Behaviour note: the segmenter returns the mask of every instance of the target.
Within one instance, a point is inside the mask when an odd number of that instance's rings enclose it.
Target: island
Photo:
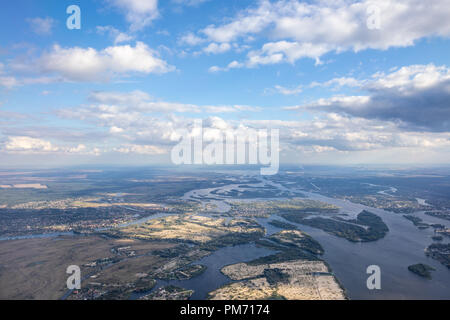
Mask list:
[[[420,264],[416,264],[408,266],[408,270],[424,278],[432,280],[431,274],[431,270],[432,271],[436,270],[434,268],[430,266],[425,264],[419,263]]]

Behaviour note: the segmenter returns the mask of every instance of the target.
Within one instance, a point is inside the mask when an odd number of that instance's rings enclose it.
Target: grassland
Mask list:
[[[100,260],[111,261],[117,259],[121,260],[129,257],[122,251],[121,257],[113,252],[115,248],[130,247],[129,251],[138,256],[142,254],[148,254],[154,251],[174,247],[174,244],[166,243],[152,243],[127,239],[107,239],[95,236],[89,237],[63,237],[52,239],[33,239],[2,242],[0,248],[0,299],[60,299],[66,291],[66,283],[67,277],[66,268],[71,265],[77,265],[81,267],[82,275],[95,274],[100,272],[104,265],[97,265],[93,267],[86,266]],[[129,283],[138,280],[137,272],[147,272],[149,268],[154,268],[163,264],[168,260],[151,254],[141,260],[137,260],[130,263],[123,262],[117,266],[117,272],[111,273],[106,273],[99,278],[112,283]],[[109,274],[115,279],[107,279]],[[127,267],[119,269],[123,265]]]

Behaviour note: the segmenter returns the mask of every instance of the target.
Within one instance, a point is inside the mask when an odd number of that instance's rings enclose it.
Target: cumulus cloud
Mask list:
[[[309,120],[230,120],[215,116],[206,117],[202,122],[205,142],[212,142],[223,138],[225,134],[237,137],[246,136],[248,129],[279,129],[281,149],[291,153],[290,157],[301,154],[350,154],[354,152],[384,152],[401,149],[403,153],[418,151],[446,150],[450,148],[450,132],[433,132],[405,131],[392,121],[360,118],[348,115],[328,112]],[[11,138],[6,144],[10,152],[46,153],[53,152],[96,155],[102,152],[114,152],[132,155],[166,155],[181,138],[179,129],[185,129],[194,137],[201,133],[192,129],[200,118],[188,118],[176,116],[157,117],[140,112],[133,112],[129,110],[123,110],[119,107],[102,105],[84,110],[80,108],[64,114],[58,113],[66,118],[77,119],[95,128],[103,128],[107,130],[99,145],[89,148],[84,145],[83,138],[72,147],[55,146],[46,140],[27,137]]]
[[[27,19],[32,31],[37,34],[42,35],[48,35],[52,33],[52,28],[53,28],[55,24],[55,20],[49,17],[44,18],[36,17],[37,18],[33,18]]]
[[[425,2],[418,0],[381,0],[375,2],[371,0],[349,0],[327,1],[319,0],[308,2],[293,0],[282,0],[271,2],[267,0],[263,0],[256,6],[240,12],[235,18],[220,25],[210,25],[198,32],[210,41],[220,43],[227,43],[244,39],[249,36],[268,34],[270,41],[265,43],[260,49],[249,52],[245,65],[249,67],[286,62],[292,63],[301,58],[313,58],[320,64],[320,57],[329,52],[358,51],[369,49],[385,50],[392,47],[404,47],[413,45],[419,39],[436,36],[443,37],[450,37],[450,7],[447,0],[432,0]],[[378,18],[380,22],[379,29],[369,27],[368,22],[376,12],[380,13]],[[367,10],[374,7],[378,8],[372,12]]]
[[[148,139],[168,143],[173,140],[172,134],[174,130],[180,123],[174,120],[178,118],[172,115],[170,121],[160,118],[163,116],[176,113],[193,114],[208,113],[206,114],[218,114],[246,112],[255,112],[260,111],[260,108],[251,106],[241,105],[208,105],[202,106],[191,104],[173,102],[159,101],[142,91],[137,90],[130,92],[92,92],[89,96],[89,105],[80,106],[76,108],[64,109],[56,111],[57,116],[67,119],[80,120],[88,122],[98,127],[107,128],[109,133],[115,136],[133,140],[144,139],[146,142]]]
[[[232,61],[224,68],[218,66],[214,66],[210,67],[208,71],[212,73],[214,73],[222,71],[228,71],[232,69],[238,69],[244,67],[244,64],[241,63],[237,61]]]
[[[208,46],[203,49],[204,52],[210,54],[217,54],[226,52],[230,50],[231,49],[231,45],[228,43],[223,43],[219,44],[215,43],[210,43]]]
[[[393,122],[360,118],[334,113],[327,113],[311,120],[287,121],[276,120],[256,121],[243,121],[246,126],[280,129],[280,141],[284,149],[312,153],[328,153],[332,152],[345,153],[360,152],[383,151],[395,149],[412,150],[439,150],[450,147],[450,133],[446,132],[441,133],[412,131],[405,132]]]
[[[366,94],[355,96],[348,96],[338,95],[331,98],[323,98],[309,104],[290,108],[291,109],[304,109],[336,112],[369,119],[377,119],[397,122],[400,126],[416,130],[435,131],[450,131],[450,69],[445,66],[430,65],[415,65],[403,67],[388,74],[380,73],[375,74],[372,78],[360,81],[344,81],[344,83],[359,86]],[[331,81],[339,83],[339,78]]]
[[[64,48],[58,45],[54,45],[50,51],[42,55],[37,61],[37,65],[41,72],[57,74],[69,81],[104,81],[119,75],[161,73],[166,73],[174,70],[174,67],[169,65],[163,60],[159,58],[157,53],[142,42],[137,42],[134,47],[129,45],[117,46],[108,47],[102,50],[97,50],[93,48],[82,48],[78,47]]]
[[[28,153],[51,152],[58,151],[58,148],[53,146],[50,142],[40,139],[33,138],[24,136],[17,136],[15,137],[9,137],[7,141],[5,142],[4,146],[4,150],[8,152],[23,152]]]
[[[130,31],[137,31],[142,29],[147,26],[155,19],[159,16],[158,5],[158,0],[109,0],[110,3],[124,12],[126,19],[130,24]]]
[[[213,25],[209,25],[200,32],[210,40],[217,42],[231,42],[237,40],[242,37],[249,34],[254,34],[262,32],[266,28],[276,19],[276,12],[273,10],[274,6],[268,1],[260,1],[259,5],[255,8],[245,10],[237,15],[231,22],[219,26]]]
[[[121,32],[117,29],[111,26],[97,26],[97,33],[98,33],[102,35],[106,34],[113,39],[115,45],[126,42],[131,42],[134,38],[134,36],[128,34],[123,32]]]
[[[75,146],[56,146],[52,143],[46,140],[27,136],[10,136],[6,140],[1,147],[1,150],[7,153],[18,154],[46,154],[59,153],[72,154],[95,155],[99,155],[99,149],[97,148],[88,149],[84,144],[79,144]]]
[[[219,114],[243,112],[258,112],[260,108],[243,105],[208,105],[202,106],[179,103],[173,103],[156,100],[145,92],[139,91],[131,92],[92,92],[89,97],[89,104],[73,108],[67,108],[54,111],[58,117],[71,121],[79,121],[104,132],[105,136],[101,138],[103,144],[111,143],[115,146],[112,151],[121,153],[140,154],[160,154],[164,151],[170,150],[170,146],[175,144],[180,138],[178,130],[184,128],[188,129],[192,127],[193,120],[183,116],[195,114]],[[217,117],[210,117],[204,124],[216,131],[228,126],[227,122]]]
[[[205,42],[206,40],[198,36],[197,36],[191,32],[189,32],[181,37],[178,42],[182,45],[185,44],[189,45],[190,46],[195,46]]]

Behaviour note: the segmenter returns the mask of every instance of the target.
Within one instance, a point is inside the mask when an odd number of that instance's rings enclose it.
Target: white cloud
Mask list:
[[[150,95],[142,91],[137,90],[125,93],[121,92],[117,92],[97,91],[90,93],[89,98],[92,101],[104,104],[122,105],[126,105],[135,106],[139,105],[143,102],[149,101],[152,99]]]
[[[361,81],[351,77],[342,77],[338,78],[335,78],[330,80],[323,83],[315,82],[313,82],[308,86],[312,88],[317,87],[342,87],[346,86],[351,87],[358,87],[362,86],[364,81]]]
[[[190,46],[195,46],[205,42],[206,40],[197,36],[191,32],[184,35],[179,39],[179,43],[182,44],[186,44]]]
[[[8,89],[25,85],[42,84],[46,84],[58,82],[62,81],[63,80],[59,78],[49,77],[37,77],[33,78],[27,77],[19,78],[12,76],[4,75],[6,76],[0,76],[0,87],[4,87]]]
[[[51,51],[41,56],[37,61],[38,65],[42,72],[58,74],[69,81],[104,81],[118,75],[127,75],[131,73],[145,74],[156,73],[166,73],[174,70],[174,67],[170,66],[163,60],[157,57],[157,53],[142,42],[137,42],[134,47],[129,45],[117,46],[108,47],[100,51],[93,48],[83,48],[77,47],[67,48],[63,48],[58,45],[54,45]]]
[[[208,113],[227,113],[244,112],[248,111],[253,112],[257,112],[262,110],[258,107],[246,106],[238,105],[235,105],[231,106],[207,106],[203,107],[203,110]]]
[[[67,151],[69,153],[81,153],[85,151],[86,150],[86,146],[83,144],[81,144],[75,147],[68,148]]]
[[[156,100],[143,91],[136,90],[131,92],[105,92],[101,91],[97,92],[92,92],[88,98],[93,102],[98,104],[92,107],[102,112],[118,113],[121,112],[141,112],[145,113],[158,112],[166,113],[170,112],[189,113],[198,113],[202,112],[213,113],[226,113],[252,111],[255,112],[260,110],[260,108],[251,106],[239,105],[207,105],[203,106],[192,104],[160,101]]]
[[[394,122],[359,118],[333,113],[327,113],[311,120],[297,121],[282,121],[278,120],[256,121],[243,121],[246,125],[269,128],[279,128],[281,135],[280,139],[283,146],[288,149],[306,152],[322,153],[339,152],[383,151],[399,148],[424,151],[430,149],[450,148],[450,133],[446,132],[441,133],[413,131],[404,132]]]
[[[51,152],[58,151],[58,148],[53,146],[50,142],[40,139],[22,136],[15,137],[8,137],[8,141],[4,144],[4,150],[8,152],[22,152],[26,153],[47,152]]]
[[[214,73],[222,71],[228,71],[232,69],[238,69],[244,67],[244,64],[241,63],[237,61],[232,61],[226,66],[228,67],[222,68],[217,66],[213,66],[209,68],[209,72]]]
[[[223,43],[219,44],[215,43],[210,43],[208,46],[203,49],[204,52],[210,54],[217,54],[226,52],[230,50],[231,49],[231,45],[228,43]]]
[[[14,77],[8,76],[0,76],[0,86],[5,88],[10,89],[19,85],[19,81]]]
[[[282,0],[271,2],[267,0],[261,0],[257,6],[243,11],[230,21],[220,25],[210,25],[200,31],[209,41],[218,42],[231,42],[251,36],[260,36],[267,35],[271,41],[264,44],[261,49],[250,52],[245,63],[247,67],[285,62],[292,63],[302,58],[313,58],[320,64],[320,57],[329,52],[358,51],[368,49],[385,50],[392,47],[404,47],[413,45],[419,39],[436,36],[445,37],[450,37],[450,8],[448,0],[432,0],[425,2],[421,0],[381,0],[375,2],[371,0],[343,0],[331,1],[317,0],[310,2],[294,0]],[[367,12],[368,7],[376,5],[380,10],[380,30],[369,28],[367,22],[370,16]]]
[[[169,146],[174,144],[180,137],[176,130],[183,128],[189,128],[193,120],[182,117],[176,113],[196,114],[219,114],[245,112],[259,112],[260,108],[243,105],[221,105],[217,106],[211,105],[201,106],[182,103],[173,103],[161,101],[156,101],[149,95],[141,91],[132,92],[94,92],[89,96],[90,104],[74,108],[62,109],[55,111],[56,115],[62,119],[81,121],[104,133],[100,143],[107,145],[113,144],[115,152],[143,154],[159,154],[163,150],[167,151]],[[211,117],[205,122],[206,126],[216,130],[228,126],[227,121],[223,120],[218,117]]]
[[[137,31],[142,29],[147,26],[155,19],[159,16],[158,7],[158,0],[109,0],[112,4],[121,10],[125,12],[126,19],[130,24],[131,31]]]
[[[32,31],[37,34],[42,35],[48,35],[52,33],[52,28],[53,28],[55,24],[55,20],[49,17],[44,18],[36,17],[37,18],[33,18],[27,19],[27,21],[30,25]]]
[[[109,132],[113,134],[119,133],[123,133],[124,131],[124,129],[118,127],[112,126],[114,127],[111,127]]]
[[[214,73],[222,71],[222,68],[221,68],[217,66],[211,66],[208,70],[209,72]]]
[[[98,104],[92,107],[97,109],[98,111],[112,113],[127,112],[127,110],[131,112],[142,112],[146,113],[157,112],[188,112],[197,113],[201,111],[201,107],[191,104],[176,103],[154,100],[151,96],[144,92],[137,90],[130,92],[92,92],[89,97],[91,101],[92,101]]]
[[[261,1],[258,7],[254,9],[249,9],[242,12],[231,22],[220,26],[210,25],[205,28],[200,32],[206,36],[206,37],[212,41],[219,42],[232,42],[248,34],[255,34],[264,30],[269,24],[273,22],[276,17],[272,4],[268,1]]]
[[[113,150],[120,153],[131,154],[152,155],[158,155],[165,154],[169,151],[168,150],[157,146],[149,145],[127,145],[116,148]]]
[[[111,26],[97,26],[97,32],[102,35],[107,34],[112,38],[114,39],[114,44],[116,45],[121,43],[128,42],[132,41],[134,38],[134,36],[128,34],[123,32],[121,32],[115,28]]]
[[[213,115],[203,120],[203,129],[204,137],[208,143],[222,137],[225,132],[235,136],[243,136],[249,128],[260,129],[280,128],[280,141],[282,149],[290,153],[290,160],[295,155],[306,155],[310,154],[321,155],[333,160],[336,155],[351,154],[363,152],[390,152],[394,150],[404,155],[414,152],[426,152],[430,154],[444,150],[450,150],[450,132],[435,132],[405,131],[392,121],[354,117],[342,114],[328,112],[309,120],[294,120],[290,121],[276,120],[227,120]],[[163,117],[154,117],[142,112],[134,111],[134,107],[124,108],[117,106],[99,105],[95,107],[74,109],[70,117],[78,119],[96,128],[104,128],[108,133],[96,148],[87,148],[82,141],[72,147],[55,147],[48,142],[40,139],[28,140],[10,143],[10,150],[28,150],[29,153],[55,149],[58,153],[88,154],[97,155],[105,150],[132,155],[167,155],[173,145],[180,140],[179,129],[187,129],[194,136],[199,132],[192,132],[194,118],[186,118],[175,116]],[[239,109],[252,108],[245,106],[234,106]]]
[[[94,155],[98,155],[101,153],[99,148],[93,148],[89,149],[83,144],[79,144],[75,146],[56,146],[50,142],[46,140],[37,138],[33,138],[28,136],[10,136],[7,140],[2,146],[1,150],[7,153],[14,154],[32,155],[33,154],[65,154]]]
[[[329,46],[325,44],[321,45],[317,45],[310,43],[302,43],[283,41],[267,43],[260,50],[249,52],[248,59],[246,63],[248,67],[254,67],[261,64],[274,64],[286,61],[293,64],[298,59],[307,57],[309,58],[316,59],[316,63],[319,63],[319,57],[329,51]]]
[[[303,90],[303,86],[300,85],[294,88],[288,88],[278,85],[277,85],[273,88],[279,93],[285,95],[295,95],[301,93]]]

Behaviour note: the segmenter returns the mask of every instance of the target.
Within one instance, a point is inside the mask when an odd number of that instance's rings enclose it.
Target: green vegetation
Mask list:
[[[431,271],[432,271],[436,270],[432,267],[425,264],[423,264],[419,263],[421,264],[416,264],[408,266],[408,270],[422,277],[429,279],[431,279]]]
[[[424,213],[426,214],[437,218],[448,220],[450,220],[450,211],[428,211]]]
[[[434,243],[427,247],[425,251],[426,255],[438,261],[450,269],[450,244]]]
[[[272,220],[268,222],[268,224],[272,225],[278,228],[288,230],[294,230],[298,228],[294,225],[289,223],[283,222],[279,220]]]
[[[381,218],[374,214],[367,211],[362,211],[355,220],[348,220],[348,221],[324,218],[321,217],[306,219],[300,215],[294,214],[284,214],[282,215],[285,219],[293,222],[310,226],[321,229],[329,233],[346,239],[353,242],[364,242],[375,241],[384,237],[389,230],[388,228]]]
[[[208,268],[202,265],[187,265],[177,270],[169,272],[163,272],[156,275],[157,280],[158,279],[167,280],[185,280],[193,278],[200,275],[201,274]]]
[[[403,217],[411,221],[416,226],[421,229],[425,229],[429,227],[430,225],[427,224],[422,222],[423,220],[421,218],[409,215],[403,215]]]
[[[310,253],[294,249],[284,249],[283,251],[278,253],[263,257],[255,259],[247,263],[249,265],[254,265],[271,264],[290,261],[299,260],[317,261],[320,260],[318,257]]]
[[[320,244],[315,240],[311,237],[305,233],[297,230],[284,230],[269,237],[268,239],[280,245],[288,247],[295,248],[300,250],[309,252],[315,255],[320,255],[324,253],[324,250]]]
[[[271,285],[275,285],[279,283],[289,283],[289,278],[290,280],[289,274],[283,272],[281,269],[277,268],[272,268],[274,269],[265,269],[263,273],[266,278],[268,283]]]
[[[257,240],[256,244],[278,252],[274,254],[256,259],[247,263],[250,265],[256,265],[276,263],[297,260],[303,260],[314,261],[321,260],[316,256],[323,254],[324,250],[318,242],[307,234],[298,230],[283,230],[266,238]]]
[[[278,215],[291,213],[294,214],[302,215],[306,217],[313,213],[337,213],[339,209],[335,206],[318,201],[294,198],[294,199],[280,201],[242,202],[235,202],[231,203],[231,207],[230,214],[232,215],[258,217],[268,217],[271,215],[278,214]]]

